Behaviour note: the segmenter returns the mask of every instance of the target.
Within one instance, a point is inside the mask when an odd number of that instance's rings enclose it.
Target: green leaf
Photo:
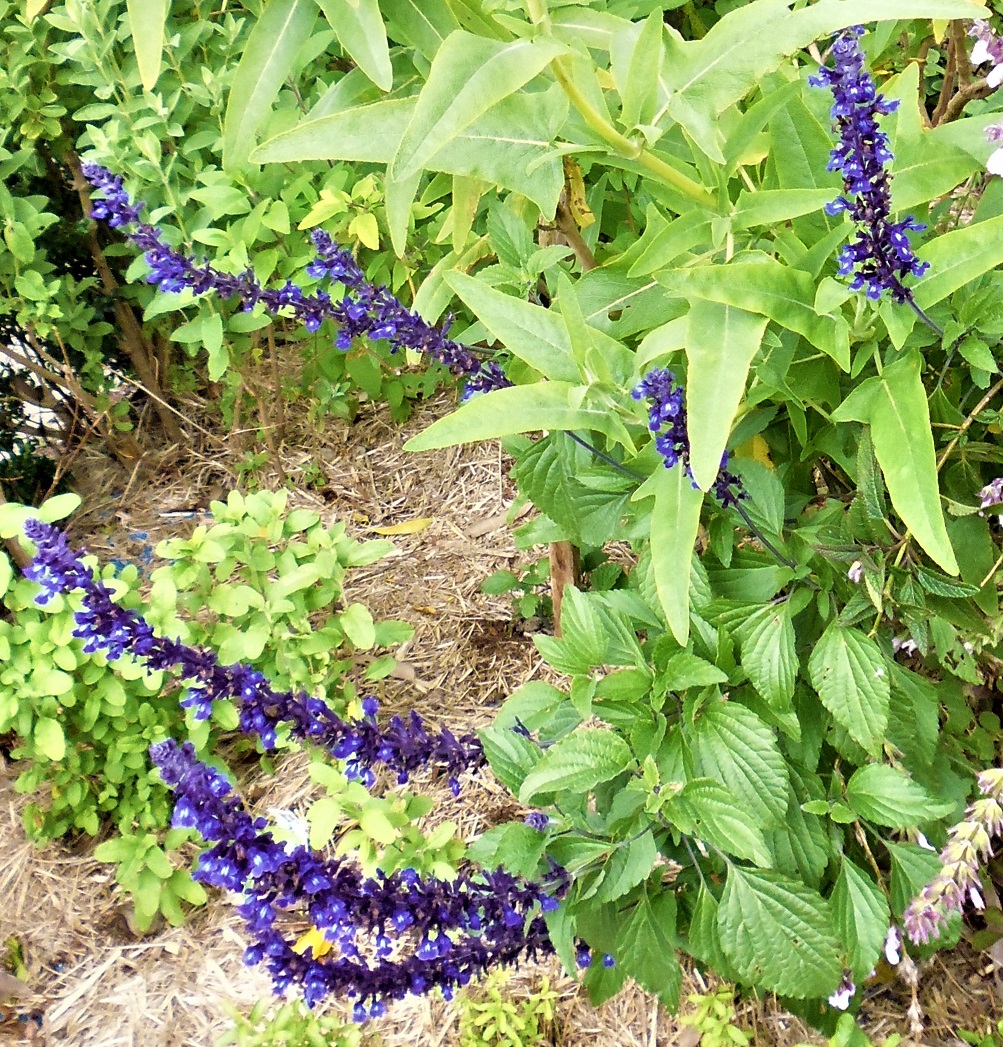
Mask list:
[[[273,101],[292,70],[297,55],[312,33],[317,18],[317,7],[313,0],[270,0],[249,35],[230,90],[224,124],[223,139],[224,168],[239,168],[245,164],[253,147],[255,135],[267,118]]]
[[[625,895],[646,878],[654,866],[658,853],[652,832],[649,829],[626,844],[616,847],[601,869],[602,879],[593,896],[596,902],[613,901]]]
[[[510,43],[489,40],[458,30],[450,35],[437,52],[413,114],[390,166],[391,176],[400,179],[425,166],[430,159],[459,134],[495,105],[533,79],[564,47],[552,41],[519,39]]]
[[[14,577],[14,570],[9,558],[4,552],[0,551],[0,599],[4,596],[9,589]]]
[[[467,858],[488,871],[502,866],[513,875],[534,878],[548,838],[546,832],[541,832],[522,823],[507,823],[493,827],[475,839],[467,848]]]
[[[519,791],[520,802],[529,803],[539,794],[570,790],[582,793],[589,791],[599,784],[615,777],[628,768],[632,762],[630,750],[622,738],[610,731],[595,729],[585,729],[566,736],[549,748],[526,778]]]
[[[382,90],[389,91],[393,83],[393,74],[385,28],[380,12],[378,0],[316,0],[344,49],[369,78]]]
[[[872,880],[848,859],[843,857],[840,872],[831,897],[831,902],[836,929],[848,949],[847,962],[855,981],[862,981],[875,966],[888,930],[890,915],[888,902],[884,894]]]
[[[649,125],[656,119],[659,100],[659,77],[663,56],[663,10],[659,8],[654,10],[643,23],[635,23],[615,34],[610,41],[611,70],[622,101],[620,122],[628,131],[639,125]]]
[[[741,662],[755,688],[766,702],[778,709],[786,708],[793,697],[799,662],[796,652],[795,634],[790,615],[789,603],[785,603],[764,607],[747,618],[737,630],[741,645]]]
[[[659,465],[649,481],[654,490],[654,504],[650,517],[650,544],[652,567],[658,597],[673,636],[682,647],[686,645],[689,633],[689,609],[690,563],[699,527],[703,493],[694,489],[683,468],[677,464],[673,469],[666,469]]]
[[[504,786],[514,793],[518,792],[531,769],[537,764],[541,751],[538,745],[512,727],[497,725],[481,730],[478,734],[493,773]]]
[[[810,678],[823,703],[840,725],[871,755],[879,756],[887,727],[890,696],[890,685],[883,658],[875,642],[856,629],[846,629],[833,622],[825,631],[811,654],[808,666]]]
[[[238,629],[227,623],[222,623],[216,628],[214,639],[220,663],[224,665],[230,665],[243,661],[253,661],[261,655],[271,635],[271,629],[265,618],[257,618]]]
[[[1003,264],[1003,215],[972,225],[966,225],[931,239],[921,245],[916,252],[918,259],[931,263],[930,272],[915,286],[915,300],[925,310],[947,297],[959,288],[973,282],[980,276]]]
[[[656,995],[665,1007],[674,1012],[678,1008],[682,978],[682,970],[677,960],[673,942],[675,919],[675,898],[668,892],[660,891],[652,895],[642,894],[618,933],[616,941],[616,954],[618,965],[643,988]]]
[[[722,783],[710,778],[698,778],[688,783],[664,808],[664,815],[683,832],[734,856],[752,861],[759,866],[768,868],[773,866],[773,859],[762,831],[750,821],[734,792]]]
[[[744,190],[740,193],[732,218],[733,227],[737,230],[761,226],[775,226],[796,217],[819,210],[833,199],[833,191],[829,187],[817,189],[811,188],[749,191]]]
[[[444,274],[445,281],[485,326],[489,332],[511,352],[549,379],[573,383],[580,382],[580,372],[571,356],[571,344],[567,328],[560,314],[501,292],[479,280],[455,270]]]
[[[368,650],[375,645],[376,637],[375,628],[372,616],[368,609],[361,603],[354,603],[345,609],[338,617],[338,623],[354,646],[361,650]]]
[[[42,716],[36,720],[33,731],[33,739],[35,748],[47,758],[52,761],[59,761],[64,758],[66,751],[66,740],[62,725],[54,718]]]
[[[127,13],[131,38],[143,87],[147,91],[152,91],[156,84],[160,72],[164,35],[164,29],[169,6],[165,0],[127,0]]]
[[[444,41],[453,31],[459,28],[459,22],[444,0],[382,0],[381,7],[394,39],[415,47],[426,61],[431,62]]]
[[[716,779],[730,788],[745,810],[752,811],[757,825],[767,827],[784,819],[788,808],[789,783],[785,761],[772,730],[750,709],[730,701],[715,701],[704,708],[693,726],[689,739],[699,775]]]
[[[734,982],[739,980],[739,976],[724,953],[721,943],[721,933],[718,921],[719,911],[719,904],[716,898],[708,889],[705,883],[701,881],[692,915],[685,945],[687,952],[715,971],[720,976]]]
[[[736,414],[744,393],[749,369],[760,347],[767,322],[766,318],[720,302],[698,299],[692,303],[687,319],[686,352],[688,364],[686,391],[687,409],[687,431],[690,442],[690,463],[694,479],[703,491],[709,490],[717,478]]]
[[[603,431],[608,427],[605,413],[597,409],[572,407],[570,402],[580,387],[564,382],[545,381],[539,383],[500,389],[474,398],[446,417],[434,423],[405,444],[405,450],[424,451],[519,433],[555,429],[596,429]]]
[[[841,316],[819,316],[814,310],[815,281],[809,273],[791,267],[764,254],[754,260],[741,260],[723,264],[697,266],[660,273],[657,278],[674,294],[690,298],[699,298],[763,315],[799,334],[828,355],[845,371],[850,368],[848,324]]]
[[[920,891],[940,872],[942,864],[936,852],[924,849],[912,844],[898,844],[885,840],[884,844],[888,851],[891,861],[890,899],[894,915],[899,916]]]
[[[797,999],[825,997],[835,991],[844,975],[839,959],[840,950],[828,904],[817,892],[794,880],[778,874],[730,866],[718,914],[722,948],[745,981]]]
[[[74,493],[66,493],[49,498],[36,510],[31,511],[41,522],[52,523],[65,518],[72,514],[81,504],[81,497]]]
[[[856,770],[847,783],[846,794],[849,804],[858,816],[878,824],[898,829],[905,829],[946,815],[954,809],[954,803],[935,800],[924,788],[901,771],[886,764],[870,764]]]

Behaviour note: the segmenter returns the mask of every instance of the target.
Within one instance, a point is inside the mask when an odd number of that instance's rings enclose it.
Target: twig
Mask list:
[[[948,58],[941,90],[937,105],[931,118],[931,123],[934,127],[941,122],[947,110],[954,88],[957,66],[957,50],[953,36],[948,44]]]
[[[960,439],[972,425],[978,415],[1003,388],[1003,379],[1000,379],[985,395],[982,399],[964,420],[953,438],[944,450],[937,462],[937,472],[939,473],[948,457]]]

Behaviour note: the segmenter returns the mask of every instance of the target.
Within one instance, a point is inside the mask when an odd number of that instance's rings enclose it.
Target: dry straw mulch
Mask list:
[[[355,538],[379,537],[373,529],[429,518],[422,531],[395,536],[393,556],[350,574],[345,599],[364,602],[377,617],[401,617],[415,625],[415,637],[397,653],[402,664],[397,678],[382,682],[379,694],[385,713],[418,710],[432,723],[466,731],[486,725],[509,692],[531,678],[549,678],[529,638],[512,625],[508,602],[479,593],[479,584],[491,571],[520,562],[505,518],[515,496],[497,443],[416,455],[402,451],[405,440],[453,407],[446,395],[419,407],[410,423],[398,427],[381,407],[366,408],[355,424],[330,423],[318,430],[291,415],[275,458],[255,478],[261,486],[278,487],[284,475],[291,488],[289,504],[315,509],[328,521],[341,518]],[[70,1044],[74,1047],[208,1047],[229,1022],[227,1004],[246,1010],[271,991],[267,976],[242,964],[242,929],[226,899],[214,899],[184,925],[138,938],[129,930],[128,908],[118,894],[107,867],[90,859],[91,841],[34,848],[19,826],[25,800],[12,790],[17,765],[0,765],[0,941],[14,935],[24,948],[35,996],[18,1005],[41,1016],[41,1025],[10,1020],[0,1026],[0,1043]],[[194,524],[160,515],[180,508],[203,507],[235,484],[239,470],[232,440],[216,437],[200,424],[203,449],[187,455],[165,454],[156,472],[128,476],[88,447],[77,466],[86,487],[84,509],[75,517],[71,536],[101,557],[136,555],[140,544],[183,533]],[[554,962],[520,968],[507,984],[514,997],[534,991],[545,973],[560,995],[551,1042],[569,1047],[692,1047],[696,1039],[646,993],[632,986],[599,1009],[592,1008]],[[954,1029],[987,1027],[989,1016],[999,1017],[995,981],[981,973],[982,957],[960,956],[934,960],[920,982],[928,1029],[917,1043],[956,1043]],[[367,1043],[398,1047],[455,1047],[458,1041],[456,1004],[423,999],[403,1001],[367,1030]],[[487,775],[465,784],[457,802],[440,781],[422,783],[438,802],[429,824],[448,818],[466,840],[519,810],[511,797]],[[281,760],[279,773],[241,784],[257,809],[301,807],[314,794],[302,753]],[[770,1000],[739,1003],[739,1021],[760,1044],[781,1047],[821,1040]],[[892,987],[881,990],[867,1006],[877,1032],[906,1031],[909,994]],[[698,973],[687,973],[683,995],[708,988]]]

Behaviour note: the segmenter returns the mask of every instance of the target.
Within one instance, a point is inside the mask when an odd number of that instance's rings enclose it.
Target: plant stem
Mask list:
[[[915,301],[911,293],[906,299],[907,303],[921,320],[940,337],[943,338],[944,332],[925,312]]]
[[[955,435],[942,453],[937,462],[937,472],[940,472],[948,457],[960,439],[972,425],[978,415],[1003,388],[1003,378],[990,389],[972,411],[967,416]]]

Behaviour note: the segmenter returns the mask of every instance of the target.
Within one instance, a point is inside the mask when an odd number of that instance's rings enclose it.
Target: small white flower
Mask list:
[[[893,925],[890,926],[883,946],[884,954],[888,963],[893,966],[899,964],[901,957],[901,937],[897,927]]]
[[[1000,86],[1003,81],[1003,65],[994,67],[986,76],[986,82],[989,87],[994,89]]]
[[[928,840],[922,832],[917,831],[916,836],[916,842],[919,847],[927,851],[936,852],[936,848],[932,846]]]
[[[288,854],[297,846],[309,847],[310,826],[306,819],[301,815],[291,810],[270,807],[268,812],[274,820],[276,829],[274,836],[278,842],[283,842]]]
[[[993,60],[987,44],[983,39],[977,39],[973,46],[971,53],[971,65],[977,66]]]
[[[863,578],[863,566],[860,560],[855,560],[850,566],[847,572],[847,577],[855,584],[859,584]]]
[[[847,975],[840,986],[828,999],[829,1005],[836,1009],[846,1011],[850,1002],[857,988]]]
[[[982,896],[976,887],[973,885],[969,887],[969,895],[972,906],[978,911],[983,911],[985,908],[985,903]]]
[[[990,156],[987,161],[986,168],[987,172],[993,174],[1003,176],[1003,149],[996,149]]]

